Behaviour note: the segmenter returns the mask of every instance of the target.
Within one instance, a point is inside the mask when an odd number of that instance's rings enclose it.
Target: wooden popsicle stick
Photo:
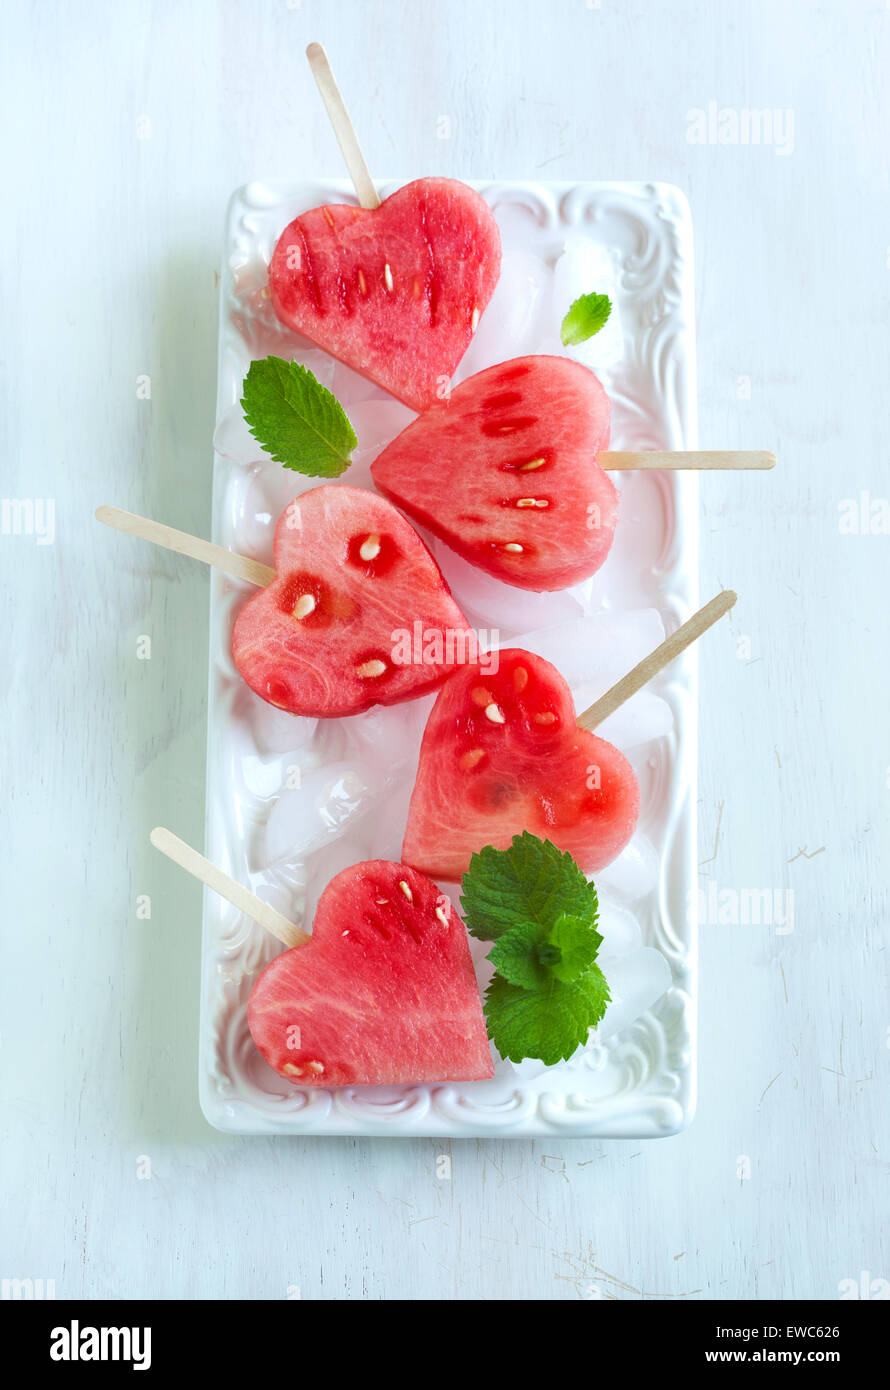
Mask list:
[[[768,470],[776,466],[776,455],[771,451],[667,451],[645,450],[641,451],[607,451],[597,455],[597,462],[603,469],[616,471],[650,469],[691,470]]]
[[[380,206],[380,201],[359,144],[356,133],[334,75],[324,47],[319,42],[312,42],[305,52],[357,194],[361,207],[368,209],[374,209]]]
[[[96,519],[117,530],[202,561],[239,579],[264,587],[277,577],[274,569],[257,561],[230,551],[223,547],[140,516],[108,506],[100,506],[95,513]]]
[[[270,905],[244,888],[165,827],[157,827],[151,832],[150,839],[154,846],[193,876],[231,903],[288,947],[304,945],[311,937],[291,922]]]
[[[737,594],[731,590],[724,590],[703,607],[578,717],[577,724],[587,730],[593,730],[731,609],[737,600]]]

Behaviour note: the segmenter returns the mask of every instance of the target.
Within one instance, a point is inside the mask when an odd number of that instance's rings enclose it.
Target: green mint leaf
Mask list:
[[[244,381],[241,404],[250,433],[273,458],[287,467],[307,475],[330,478],[339,476],[349,465],[358,439],[337,398],[319,382],[308,368],[296,362],[270,356],[252,362]]]
[[[570,854],[560,852],[556,846],[527,832],[514,837],[510,849],[501,852],[489,845],[473,856],[462,882],[462,909],[469,931],[480,940],[495,940],[512,928],[533,924],[549,932],[561,914],[567,914],[595,925],[597,918],[597,900],[595,886],[588,882]]]
[[[488,959],[502,978],[523,989],[538,989],[546,986],[549,976],[548,964],[540,959],[541,949],[553,951],[544,940],[544,929],[534,924],[526,924],[509,929],[499,937],[489,953]]]
[[[610,298],[606,295],[593,292],[581,296],[574,301],[563,319],[561,327],[561,339],[564,346],[577,345],[587,340],[598,332],[609,319],[612,307]]]
[[[602,939],[594,922],[562,913],[548,934],[545,945],[538,952],[540,958],[547,949],[555,949],[559,955],[550,965],[551,972],[560,980],[566,983],[571,983],[593,967]]]
[[[517,1062],[533,1056],[549,1066],[570,1057],[587,1039],[590,1028],[601,1020],[610,997],[607,983],[597,965],[568,984],[552,975],[545,987],[538,989],[524,989],[495,973],[485,994],[485,1010],[489,1035],[503,1058]]]
[[[590,1029],[601,1020],[610,997],[607,983],[595,960],[602,938],[597,929],[598,903],[595,886],[588,882],[571,855],[527,832],[514,837],[507,851],[488,846],[473,856],[463,880],[461,905],[469,931],[479,939],[494,941],[488,958],[496,970],[484,998],[488,1032],[503,1057],[516,1061],[536,1057],[549,1066],[570,1056],[587,1038]]]

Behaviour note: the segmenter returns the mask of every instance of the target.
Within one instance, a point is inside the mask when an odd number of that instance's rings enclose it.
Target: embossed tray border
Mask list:
[[[201,1108],[211,1125],[232,1133],[416,1137],[660,1137],[678,1132],[691,1121],[695,1102],[697,934],[694,912],[697,881],[696,845],[697,663],[694,649],[663,675],[656,689],[674,708],[675,732],[658,743],[657,790],[667,809],[655,843],[661,859],[658,884],[642,922],[645,938],[667,955],[673,984],[651,1010],[591,1055],[588,1074],[601,1082],[585,1094],[581,1072],[578,1091],[548,1092],[518,1079],[494,1104],[477,1097],[478,1084],[274,1093],[262,1090],[251,1076],[252,1046],[243,1021],[250,979],[268,955],[258,929],[251,930],[210,893],[205,894],[199,1067]],[[544,232],[587,226],[620,255],[623,329],[629,345],[620,391],[610,391],[622,424],[621,447],[695,448],[697,442],[691,218],[685,196],[671,185],[650,183],[503,183],[475,184],[495,209],[506,201],[524,205]],[[231,257],[254,239],[256,218],[277,207],[282,227],[297,211],[331,200],[353,201],[345,181],[322,180],[290,185],[252,183],[236,191],[229,203],[221,287],[218,411],[232,405],[238,350],[233,348]],[[234,601],[230,583],[214,572],[211,590],[211,658],[208,733],[206,853],[237,874],[240,860],[225,806],[227,788],[220,750],[232,671],[220,653],[220,638]],[[682,622],[697,607],[698,485],[694,475],[659,474],[664,503],[673,515],[673,528],[657,569],[660,610],[669,628]],[[213,537],[218,540],[223,501],[219,466],[214,467]],[[399,184],[381,185],[384,196]]]

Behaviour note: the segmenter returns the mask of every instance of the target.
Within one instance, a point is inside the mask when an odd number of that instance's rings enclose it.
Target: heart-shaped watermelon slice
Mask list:
[[[484,200],[466,185],[453,179],[425,178],[405,185],[373,211],[339,203],[314,209],[296,218],[283,232],[270,264],[270,291],[278,319],[418,411],[430,405],[444,389],[465,352],[496,285],[500,270],[501,252],[498,225]]]
[[[279,577],[243,606],[233,627],[232,650],[235,663],[248,685],[263,699],[294,714],[325,717],[351,715],[377,704],[391,704],[417,697],[437,686],[473,647],[474,636],[425,544],[401,514],[384,497],[343,484],[327,484],[303,493],[285,509],[276,527],[274,547],[275,566]]]
[[[595,458],[609,442],[610,399],[589,368],[561,356],[531,356],[509,361],[468,378],[406,428],[374,461],[371,473],[379,489],[471,563],[514,586],[537,591],[561,589],[590,577],[602,564],[610,548],[618,514],[618,492]]]
[[[518,648],[501,651],[496,675],[486,673],[478,666],[466,667],[449,678],[437,698],[426,727],[402,852],[404,861],[438,878],[456,882],[468,868],[471,855],[488,845],[508,849],[514,836],[527,830],[571,853],[585,873],[596,873],[618,855],[632,836],[638,817],[641,797],[634,771],[623,755],[608,742],[578,727],[570,689],[555,667],[540,657]]]
[[[275,1070],[301,1086],[369,1085],[486,1079],[494,1074],[479,993],[463,923],[446,896],[424,875],[405,865],[376,860],[346,868],[330,882],[319,901],[311,941],[281,954],[267,966],[251,989],[247,1020],[255,1044]]]

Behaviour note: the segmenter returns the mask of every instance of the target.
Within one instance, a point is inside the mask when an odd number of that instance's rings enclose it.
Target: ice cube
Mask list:
[[[593,877],[598,887],[602,886],[613,896],[623,902],[634,902],[643,897],[654,888],[658,880],[659,864],[658,854],[649,839],[639,830],[618,857]]]
[[[586,234],[570,233],[566,238],[564,251],[555,265],[553,275],[553,297],[556,326],[560,325],[565,314],[576,299],[591,292],[608,295],[612,302],[612,310],[605,326],[585,342],[565,349],[566,354],[595,370],[608,367],[621,360],[624,353],[616,275],[611,257],[603,246],[591,241]]]
[[[647,690],[640,690],[595,729],[595,733],[625,752],[632,750],[663,736],[672,730],[674,723],[672,708],[664,699]],[[576,691],[576,707],[580,711],[589,707],[597,697],[588,691]]]
[[[413,775],[402,775],[387,792],[386,803],[379,816],[369,817],[366,823],[369,846],[369,857],[401,862],[402,847],[410,799],[413,788]]]
[[[336,763],[309,769],[301,779],[300,787],[283,791],[273,807],[265,827],[264,862],[268,865],[283,859],[300,859],[332,841],[361,818],[369,808],[373,794],[372,781],[366,770],[347,763]]]
[[[628,908],[614,901],[604,894],[598,894],[599,910],[598,929],[603,938],[599,953],[601,960],[622,956],[642,946],[642,931],[638,920]]]
[[[308,368],[316,379],[328,390],[332,391],[336,366],[335,361],[328,353],[313,347],[295,349],[291,355],[291,359]]]
[[[305,875],[301,873],[295,876],[296,882],[286,884],[282,882],[261,882],[255,886],[256,896],[273,907],[290,921],[299,925],[304,915],[303,905],[304,891],[302,885]]]
[[[350,419],[358,439],[358,449],[363,453],[373,450],[375,454],[391,441],[417,417],[410,408],[390,398],[385,400],[368,400],[358,403],[350,413]]]
[[[535,593],[511,586],[471,565],[438,539],[432,543],[435,557],[458,603],[472,624],[494,634],[486,645],[504,644],[518,632],[527,631],[530,623],[536,627],[562,622],[582,614],[583,609],[578,597],[569,590],[552,593]]]
[[[345,756],[376,764],[388,773],[393,773],[410,761],[416,761],[422,734],[434,697],[427,697],[393,706],[376,706],[360,714],[339,720],[341,732],[345,735]]]
[[[374,399],[362,401],[350,408],[347,412],[358,439],[358,446],[354,453],[351,465],[343,480],[353,485],[373,489],[374,485],[370,470],[371,465],[383,448],[417,417],[407,406],[389,398],[384,400]]]
[[[332,375],[332,384],[330,388],[348,414],[357,402],[375,399],[376,400],[393,400],[383,389],[370,380],[339,361],[331,359],[333,364]]]
[[[499,281],[491,300],[481,318],[475,335],[455,374],[455,381],[459,382],[479,371],[510,358],[519,357],[536,351],[546,313],[549,308],[551,275],[549,269],[539,257],[524,249],[507,249],[504,253]]]
[[[254,743],[259,751],[265,753],[287,753],[307,749],[312,742],[318,725],[318,719],[293,715],[266,702],[244,685],[238,694],[238,703],[235,710],[236,715],[243,715],[249,722]]]
[[[266,464],[255,464],[248,473],[235,479],[233,489],[228,499],[228,530],[224,538],[234,549],[271,565],[273,561],[273,538],[278,521],[289,504],[304,493],[323,484],[324,479],[299,473],[274,462]]]
[[[311,856],[308,862],[303,926],[305,930],[311,930],[319,899],[330,881],[342,870],[371,858],[365,843],[355,833],[340,838]]]
[[[658,950],[652,947],[642,947],[625,955],[609,960],[608,967],[604,969],[612,999],[597,1032],[597,1040],[601,1042],[629,1026],[642,1014],[651,1008],[670,986],[672,977],[668,962]]]
[[[243,465],[249,465],[259,462],[271,462],[270,457],[249,431],[242,408],[239,403],[225,410],[218,421],[213,437],[213,446],[216,453]]]
[[[563,622],[555,627],[530,630],[526,627],[514,643],[538,654],[556,666],[573,690],[583,690],[585,696],[599,697],[664,640],[664,626],[658,611],[652,608],[599,614]]]

